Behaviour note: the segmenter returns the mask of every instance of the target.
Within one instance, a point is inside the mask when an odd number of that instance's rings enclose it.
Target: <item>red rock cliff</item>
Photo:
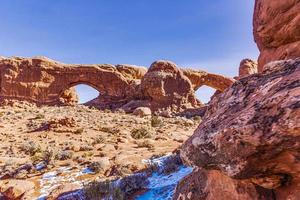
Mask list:
[[[256,0],[255,5],[254,18],[253,22],[254,28],[254,34],[255,40],[261,52],[258,62],[259,64],[259,69],[260,73],[263,69],[263,66],[270,61],[286,59],[292,58],[296,58],[300,56],[300,0]]]

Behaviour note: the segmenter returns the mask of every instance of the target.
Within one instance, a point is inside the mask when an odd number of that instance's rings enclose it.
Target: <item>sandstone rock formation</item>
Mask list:
[[[173,199],[180,200],[199,200],[203,199],[210,200],[243,200],[266,199],[272,199],[273,195],[271,191],[258,186],[256,186],[249,181],[241,181],[232,179],[229,177],[216,170],[212,170],[208,171],[203,169],[196,168],[193,172],[186,177],[178,184],[176,192],[173,197]]]
[[[241,79],[232,85],[229,89],[212,99],[204,118],[192,137],[187,140],[182,147],[181,156],[185,163],[191,165],[210,170],[217,170],[229,179],[237,179],[238,182],[246,181],[260,187],[267,189],[271,189],[277,199],[297,199],[300,195],[300,120],[300,59],[295,60],[281,61],[270,63],[265,66],[262,74],[254,74]],[[184,196],[188,199],[187,196],[191,190],[186,193],[184,187],[180,186],[177,189],[177,197]],[[205,184],[206,179],[204,182],[199,182],[199,190],[207,186],[200,185]],[[210,190],[214,191],[214,187],[220,187],[215,185],[210,185]],[[228,192],[234,194],[235,190],[233,186]],[[192,199],[209,199],[208,197],[198,198]]]
[[[142,79],[141,83],[141,87],[142,93],[145,98],[149,99],[151,103],[151,107],[159,108],[160,107],[165,107],[171,105],[176,105],[178,106],[183,105],[190,106],[194,106],[198,103],[193,90],[192,85],[190,81],[174,63],[166,61],[155,61],[150,67],[148,71]]]
[[[0,181],[0,190],[1,196],[0,194],[0,199],[7,200],[30,199],[30,196],[35,192],[36,188],[36,186],[32,182],[24,180],[6,180],[4,181]]]
[[[15,57],[7,59],[0,59],[1,85],[0,97],[8,99],[10,98],[14,99],[27,100],[35,102],[39,104],[60,104],[60,98],[64,99],[66,95],[71,97],[72,101],[74,95],[70,95],[69,89],[78,84],[84,83],[93,87],[98,90],[103,98],[108,98],[117,101],[126,99],[133,93],[135,84],[131,79],[127,78],[131,72],[133,77],[139,77],[143,73],[141,69],[129,66],[120,66],[116,67],[112,65],[102,64],[104,65],[69,65],[61,63],[45,58],[34,58],[30,59]]]
[[[79,98],[74,87],[72,87],[68,89],[63,92],[60,97],[59,100],[62,104],[69,105],[74,105],[78,103],[79,102]]]
[[[173,63],[166,61],[158,61],[153,63],[148,71],[144,67],[140,67],[131,65],[111,65],[107,64],[97,65],[71,65],[57,62],[44,57],[28,58],[23,58],[17,57],[7,58],[1,57],[0,62],[0,100],[9,99],[24,100],[36,103],[40,105],[72,105],[78,103],[78,98],[73,87],[79,84],[86,84],[98,90],[100,94],[97,98],[85,104],[103,109],[114,109],[122,108],[128,112],[132,112],[136,107],[150,107],[151,111],[160,113],[173,112],[183,112],[185,109],[198,108],[203,105],[196,99],[194,91],[203,85],[207,85],[212,87],[219,91],[223,91],[232,84],[234,80],[220,75],[212,74],[202,71],[180,69]]]
[[[262,72],[265,64],[271,61],[293,58],[300,57],[300,0],[287,0],[283,1],[265,0],[256,0],[255,6],[254,17],[254,34],[255,40],[261,52],[258,62],[259,64],[259,71]]]
[[[184,75],[188,77],[190,80],[195,91],[204,85],[211,87],[217,90],[218,91],[222,92],[233,84],[236,81],[232,78],[229,78],[222,75],[214,74],[210,73],[200,70],[186,69],[182,69]]]
[[[252,74],[258,73],[258,69],[257,62],[254,61],[250,59],[244,59],[240,62],[239,71],[239,75],[238,79],[245,77]]]
[[[125,77],[129,79],[140,79],[146,74],[147,70],[147,68],[140,66],[130,65],[124,64],[122,65],[116,65],[116,69]]]
[[[133,114],[141,117],[150,116],[151,116],[152,113],[150,108],[146,107],[140,107],[136,108],[133,112]]]

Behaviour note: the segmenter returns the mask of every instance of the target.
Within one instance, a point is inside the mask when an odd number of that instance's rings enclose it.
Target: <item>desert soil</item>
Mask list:
[[[148,159],[154,156],[160,156],[175,151],[193,132],[200,122],[200,118],[188,119],[180,117],[176,118],[150,117],[152,116],[141,117],[130,114],[126,114],[122,111],[114,112],[107,110],[103,111],[82,105],[57,107],[59,106],[46,106],[38,107],[34,105],[26,103],[15,103],[12,105],[0,106],[0,186],[14,180],[25,180],[33,183],[34,187],[34,191],[39,191],[40,185],[40,181],[38,181],[43,174],[63,167],[70,167],[71,171],[90,167],[96,172],[91,176],[84,176],[80,178],[89,181],[96,178],[108,178],[128,175],[143,169],[146,167],[142,159]],[[24,165],[34,166],[29,169],[17,170]],[[37,167],[41,163],[47,166],[42,169],[37,171]],[[39,196],[38,192],[34,195]]]

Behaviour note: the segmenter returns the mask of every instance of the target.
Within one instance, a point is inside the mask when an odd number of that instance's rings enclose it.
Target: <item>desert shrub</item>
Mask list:
[[[115,113],[122,114],[126,114],[126,112],[122,109],[120,108],[116,110]]]
[[[48,149],[47,149],[43,151],[42,150],[41,157],[42,161],[47,162],[45,163],[49,163],[51,160],[53,156],[53,151]]]
[[[63,151],[58,151],[55,156],[55,159],[60,160],[64,160],[71,159],[73,155],[73,152],[71,151],[65,151],[61,150]]]
[[[105,170],[107,168],[107,164],[105,162],[101,161],[94,161],[96,162],[91,162],[88,166],[89,169],[96,173],[98,173]]]
[[[93,147],[88,145],[81,145],[79,149],[79,151],[89,151],[93,150]]]
[[[95,154],[92,152],[85,152],[82,156],[83,158],[90,157],[91,157]]]
[[[143,141],[137,143],[138,147],[152,149],[154,149],[154,145],[151,141],[147,140],[143,140]]]
[[[182,125],[186,127],[189,127],[194,125],[194,122],[192,120],[186,119],[188,120],[183,120]]]
[[[100,131],[113,134],[114,135],[116,135],[120,133],[120,129],[113,127],[105,127],[99,126],[98,129]]]
[[[94,141],[92,143],[93,145],[98,144],[104,143],[105,142],[105,138],[101,135],[97,136],[95,139],[94,137]]]
[[[149,130],[144,127],[140,127],[142,128],[136,128],[131,130],[131,137],[135,139],[151,138],[151,134]]]
[[[38,113],[35,117],[35,119],[44,119],[46,117],[44,115],[39,113],[39,115]]]
[[[32,141],[28,141],[30,142],[27,142],[21,145],[20,148],[21,150],[25,152],[25,154],[30,155],[32,156],[36,154],[36,153],[41,151],[41,149],[40,145],[39,145]]]
[[[163,125],[163,121],[157,116],[152,116],[151,121],[151,126],[154,127],[158,127]]]
[[[201,119],[201,117],[199,116],[194,116],[193,119],[195,121],[200,121]]]
[[[40,152],[34,154],[31,158],[31,159],[34,163],[39,161],[43,161],[48,164],[51,160],[53,156],[53,152],[51,150],[47,149],[45,150],[44,150]]]
[[[110,113],[113,112],[109,109],[104,109],[103,112],[106,113]]]
[[[99,182],[93,181],[84,186],[83,190],[84,192],[85,198],[91,200],[113,199],[116,200],[123,200],[125,199],[125,195],[124,194],[121,190],[120,188],[116,187],[111,183],[109,181]]]
[[[0,112],[0,117],[3,117],[5,114],[5,112]]]
[[[97,110],[97,107],[90,105],[92,106],[88,106],[89,109],[93,110]]]
[[[74,133],[77,134],[81,134],[85,131],[84,130],[83,128],[80,128],[76,129]]]

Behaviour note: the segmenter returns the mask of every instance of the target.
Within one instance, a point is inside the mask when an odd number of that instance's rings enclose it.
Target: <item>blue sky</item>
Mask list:
[[[67,63],[108,63],[117,64],[122,63],[140,65],[148,67],[154,61],[160,59],[171,60],[181,66],[187,66],[235,77],[237,73],[240,60],[247,57],[255,60],[259,54],[252,35],[252,20],[254,1],[228,0],[185,0],[79,0],[1,0],[0,11],[0,55],[7,56],[46,56]],[[77,87],[82,103],[96,93],[83,87]],[[197,94],[201,100],[207,101],[213,91],[208,88],[200,88]]]

